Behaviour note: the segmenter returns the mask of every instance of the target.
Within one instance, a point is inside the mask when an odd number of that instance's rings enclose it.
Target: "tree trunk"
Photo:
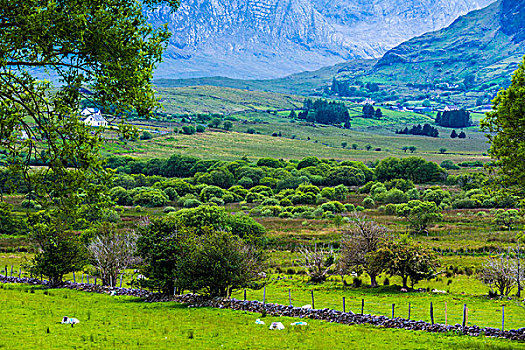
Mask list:
[[[408,289],[407,283],[408,281],[408,276],[402,276],[402,278],[403,288]]]
[[[375,274],[368,274],[370,275],[371,283],[371,287],[376,287],[378,286],[377,279],[376,281],[377,275]]]

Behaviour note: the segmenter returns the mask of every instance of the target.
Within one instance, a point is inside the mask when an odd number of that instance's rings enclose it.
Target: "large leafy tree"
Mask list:
[[[146,21],[142,6],[152,6],[164,2],[176,9],[179,0],[147,0],[143,2],[124,0],[0,0],[0,150],[3,155],[2,160],[12,177],[25,179],[29,189],[44,207],[53,210],[49,220],[40,228],[34,225],[36,242],[48,254],[35,260],[36,264],[49,267],[60,255],[58,242],[64,237],[73,244],[76,238],[69,239],[69,231],[77,226],[79,215],[84,212],[99,212],[108,202],[104,194],[109,176],[98,154],[102,141],[102,130],[94,131],[83,124],[79,118],[80,106],[87,105],[95,106],[121,120],[130,113],[148,115],[158,106],[150,83],[155,65],[160,61],[163,49],[169,37],[166,27],[154,30]],[[46,268],[40,271],[56,280],[66,271]],[[129,135],[130,128],[120,122],[119,130],[124,136]],[[47,72],[56,85],[41,78]],[[39,170],[30,169],[32,164],[45,165]],[[49,244],[47,239],[50,235],[58,238]],[[75,265],[82,260],[71,257]]]
[[[516,185],[522,192],[525,187],[525,173],[523,170],[525,167],[525,57],[512,77],[511,85],[505,90],[501,90],[493,101],[493,111],[488,113],[481,123],[483,129],[488,132],[487,136],[491,144],[490,155],[497,160],[496,164],[501,172],[502,178],[506,185]]]

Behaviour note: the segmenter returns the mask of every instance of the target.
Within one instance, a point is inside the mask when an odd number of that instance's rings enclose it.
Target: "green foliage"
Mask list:
[[[511,230],[515,223],[519,221],[520,218],[518,210],[514,209],[505,210],[503,209],[498,209],[495,214],[494,217],[494,222],[499,225],[504,226]]]
[[[225,130],[229,130],[233,127],[233,123],[230,121],[225,121],[223,125],[223,127]]]
[[[402,278],[403,287],[408,288],[407,284],[409,277],[413,288],[420,280],[429,279],[435,276],[439,263],[436,256],[433,251],[422,246],[412,241],[408,236],[405,235],[396,240],[388,241],[378,250],[368,256],[368,260],[375,265],[382,265],[390,275],[399,276]]]
[[[13,211],[13,206],[5,202],[0,202],[0,235],[10,235],[27,234],[29,230],[26,219],[17,215]]]
[[[81,270],[87,263],[87,253],[85,245],[82,241],[79,233],[67,230],[67,226],[60,216],[52,217],[43,217],[41,216],[36,224],[32,225],[32,236],[39,249],[39,251],[28,264],[32,273],[37,276],[41,274],[47,277],[52,286],[57,286],[62,282],[64,275],[72,272]]]
[[[435,163],[426,161],[422,158],[416,157],[411,157],[400,159],[391,157],[383,160],[378,164],[375,170],[376,177],[380,181],[386,181],[394,179],[405,179],[410,180],[416,183],[423,183],[442,180],[447,173]]]
[[[264,227],[248,216],[242,215],[232,215],[227,213],[222,207],[203,205],[196,208],[179,210],[178,212],[169,214],[173,217],[182,225],[189,228],[195,229],[197,234],[202,234],[202,227],[209,227],[215,230],[221,230],[228,231],[237,236],[248,239],[260,237],[265,231]]]
[[[493,102],[493,111],[488,113],[485,119],[480,122],[483,130],[489,133],[487,135],[491,144],[490,151],[490,155],[497,160],[496,164],[501,171],[502,179],[506,183],[512,185],[517,184],[521,189],[525,188],[525,172],[522,171],[525,167],[523,151],[525,152],[523,137],[525,125],[525,56],[519,67],[513,75],[511,85],[505,90],[501,90]]]
[[[263,272],[263,256],[261,251],[254,247],[247,244],[237,236],[228,232],[207,230],[200,235],[188,235],[184,240],[182,253],[178,258],[176,278],[176,284],[179,288],[201,293],[212,296],[227,296],[229,291],[248,286],[260,279],[259,272]]]
[[[397,207],[397,215],[406,218],[414,232],[419,233],[423,233],[427,232],[427,227],[434,222],[442,219],[442,215],[440,210],[435,202],[428,202],[417,200],[412,200],[407,203],[399,204]]]
[[[142,135],[140,136],[140,140],[149,140],[153,138],[153,136],[150,132],[146,131],[143,131]]]
[[[456,170],[460,169],[459,166],[455,165],[453,161],[449,160],[445,160],[439,165],[443,168],[449,170]]]

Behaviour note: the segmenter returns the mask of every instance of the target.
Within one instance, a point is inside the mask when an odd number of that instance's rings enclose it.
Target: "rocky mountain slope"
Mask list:
[[[149,12],[149,21],[155,25],[167,23],[173,34],[165,55],[165,61],[156,72],[156,78],[179,78],[221,75],[236,78],[271,78],[339,63],[349,59],[379,57],[389,49],[405,40],[420,34],[445,27],[461,15],[489,4],[495,0],[222,0],[183,0],[179,10],[171,14],[167,8],[161,7]]]
[[[500,0],[495,3],[481,10],[470,13],[457,19],[452,25],[439,31],[428,33],[408,41],[388,51],[378,62],[370,73],[383,80],[395,79],[421,83],[430,83],[438,81],[458,82],[470,75],[481,81],[488,82],[503,79],[508,79],[525,53],[525,0]]]

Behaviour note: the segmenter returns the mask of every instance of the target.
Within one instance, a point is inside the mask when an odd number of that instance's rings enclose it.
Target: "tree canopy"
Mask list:
[[[493,111],[488,113],[485,118],[481,121],[481,125],[484,131],[488,132],[487,136],[491,144],[490,155],[497,160],[496,164],[499,168],[503,176],[503,180],[508,184],[513,185],[517,185],[523,190],[525,187],[525,171],[524,173],[525,163],[525,56],[519,67],[513,75],[511,85],[505,90],[501,90],[493,102]]]
[[[12,177],[25,179],[35,200],[52,214],[46,222],[32,227],[42,252],[33,259],[38,270],[57,283],[73,267],[79,267],[84,259],[71,248],[78,238],[70,231],[79,228],[81,216],[95,218],[108,203],[107,185],[111,175],[105,168],[98,153],[102,143],[101,130],[90,128],[81,120],[80,109],[85,106],[96,107],[104,113],[123,121],[128,114],[149,115],[158,105],[151,83],[154,67],[161,61],[161,55],[169,37],[167,26],[155,30],[147,22],[142,7],[166,3],[174,9],[178,6],[178,0],[147,0],[142,3],[138,1],[112,0],[0,0],[0,141],[1,161]],[[130,136],[132,128],[121,122],[118,129],[124,137]],[[70,256],[68,266],[61,266],[59,257],[66,250]],[[36,162],[44,166],[39,171],[29,167]],[[60,239],[59,245],[47,240],[48,236]],[[50,76],[56,85],[42,77]]]

